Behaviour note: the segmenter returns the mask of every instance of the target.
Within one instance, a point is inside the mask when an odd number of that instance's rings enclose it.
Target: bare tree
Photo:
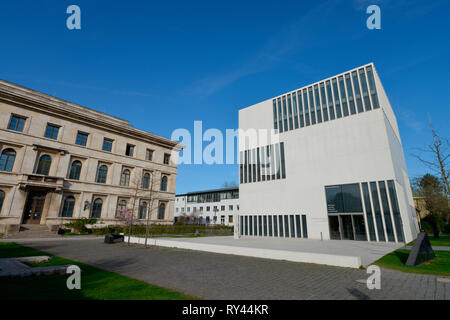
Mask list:
[[[232,181],[226,181],[222,184],[222,188],[238,188],[238,184],[234,181],[230,180]]]
[[[433,143],[429,145],[424,149],[419,149],[421,152],[421,154],[413,154],[418,160],[428,168],[434,172],[439,176],[442,183],[444,192],[448,200],[449,197],[449,184],[448,180],[449,176],[449,165],[448,161],[450,156],[449,150],[450,144],[448,139],[442,140],[434,128],[431,121],[430,115],[428,114],[432,135],[433,139]],[[427,158],[423,156],[427,154],[431,156]],[[448,222],[448,214],[447,216],[447,224]]]
[[[146,190],[147,198],[149,201],[149,205],[147,209],[146,218],[146,225],[145,242],[145,246],[147,246],[149,235],[150,237],[150,227],[151,217],[153,212],[155,208],[155,203],[157,203],[159,198],[159,193],[161,185],[162,176],[156,177],[155,173],[154,171],[151,175],[150,173],[150,179],[149,188]],[[156,210],[158,210],[158,206],[156,206]]]

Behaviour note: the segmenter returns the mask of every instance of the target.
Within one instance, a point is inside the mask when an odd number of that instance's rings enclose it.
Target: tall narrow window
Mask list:
[[[304,116],[303,103],[301,90],[300,89],[297,93],[299,106],[299,111],[300,123],[300,127],[304,127]]]
[[[249,235],[252,236],[253,234],[253,221],[252,216],[247,217],[249,218]]]
[[[273,225],[274,237],[278,237],[278,224],[277,215],[274,215],[273,218]]]
[[[270,214],[268,217],[268,234],[271,238],[273,236],[272,225],[272,217]]]
[[[158,213],[158,219],[163,220],[166,214],[166,205],[165,203],[161,203],[159,204]]]
[[[134,150],[135,146],[130,144],[127,144],[126,147],[126,153],[125,151],[126,156],[128,156],[132,157],[134,154]]]
[[[94,200],[92,208],[91,217],[94,218],[99,218],[101,217],[102,207],[103,201],[99,198],[98,198]]]
[[[252,150],[249,150],[248,153],[248,182],[251,183],[253,181],[252,176],[252,166],[253,162],[252,155]]]
[[[281,99],[279,98],[277,99],[278,109],[278,117],[279,123],[278,128],[279,126],[279,131],[281,134],[284,130],[283,129],[283,119],[281,103]],[[284,128],[285,130],[287,129],[285,128]]]
[[[374,79],[373,71],[371,66],[369,66],[365,69],[367,70],[367,75],[369,84],[370,92],[372,98],[373,108],[375,109],[379,108],[379,103],[377,95],[376,87]]]
[[[361,92],[358,78],[356,70],[352,72],[353,83],[355,90],[355,96],[357,104],[357,107],[358,113],[364,112],[361,96]]]
[[[338,91],[337,80],[336,78],[333,78],[332,81],[334,96],[334,100],[335,104],[336,114],[337,118],[341,118],[342,116],[340,104],[339,93]]]
[[[306,215],[302,215],[302,224],[303,238],[308,238],[307,222]]]
[[[253,182],[256,182],[257,174],[256,166],[257,162],[256,157],[256,149],[253,149],[252,152],[252,163],[253,161],[252,165],[253,171],[252,178],[253,176]]]
[[[39,174],[44,175],[48,175],[50,170],[51,164],[51,157],[47,155],[42,155],[39,160],[36,173]]]
[[[46,130],[45,133],[45,137],[47,138],[56,140],[58,138],[59,126],[51,125],[52,124],[47,124]]]
[[[321,83],[320,86],[321,100],[322,110],[323,120],[324,122],[328,121],[328,118],[327,103],[325,89],[324,83]]]
[[[243,182],[243,151],[240,151],[240,157],[239,170],[240,180],[240,184],[243,184],[244,180]]]
[[[278,216],[279,228],[279,233],[280,237],[284,237],[283,226],[283,216],[281,215]]]
[[[290,215],[289,218],[290,231],[290,235],[292,238],[295,237],[295,228],[294,219],[294,215]]]
[[[369,236],[371,241],[376,241],[375,228],[374,229],[373,217],[370,199],[368,187],[368,183],[362,183],[362,185],[364,200],[366,212],[366,217],[368,224],[369,232]]]
[[[389,193],[394,217],[395,229],[396,229],[397,237],[399,242],[403,242],[404,240],[404,235],[401,217],[397,198],[394,181],[389,179],[388,183]]]
[[[335,119],[335,115],[333,103],[333,97],[332,93],[331,84],[329,80],[327,81],[326,82],[327,92],[328,104],[328,108],[330,116],[330,120],[334,120]]]
[[[351,74],[346,74],[345,77],[348,95],[349,104],[350,110],[350,112],[352,115],[356,113],[355,102],[354,103],[353,90],[350,75]]]
[[[271,165],[270,150],[270,146],[269,145],[265,147],[266,149],[266,180],[269,181],[271,180]]]
[[[153,160],[153,156],[154,150],[148,149],[146,149],[146,160],[151,161]]]
[[[384,231],[383,223],[381,214],[381,210],[378,196],[378,192],[376,184],[376,182],[370,182],[370,187],[372,196],[372,200],[375,213],[375,219],[377,227],[378,233],[378,237],[379,241],[386,241]]]
[[[394,232],[392,223],[391,214],[388,202],[386,186],[384,181],[379,181],[378,183],[379,187],[382,205],[383,209],[384,217],[386,228],[388,239],[389,241],[394,242],[395,240]]]
[[[280,145],[281,163],[281,178],[284,179],[286,178],[285,159],[284,142],[281,142]]]
[[[276,166],[276,159],[274,149],[274,145],[270,145],[271,160],[272,176],[271,175],[272,180],[275,180],[276,176],[276,172],[280,169]]]
[[[123,199],[118,201],[116,211],[116,218],[124,218],[127,213],[127,204],[126,200]]]
[[[82,163],[78,160],[76,160],[72,162],[69,175],[69,179],[79,180],[82,167]]]
[[[340,76],[339,79],[340,89],[342,105],[344,117],[349,115],[348,107],[347,102],[346,92],[345,87],[343,76]]]
[[[161,179],[161,186],[160,190],[163,191],[167,191],[168,183],[168,178],[167,176],[163,176]]]
[[[282,97],[283,109],[283,116],[284,130],[282,131],[286,131],[290,130],[290,127],[288,125],[288,119],[286,103],[286,96],[284,96]]]
[[[293,125],[292,110],[291,96],[289,95],[287,95],[288,112],[289,117],[288,121],[289,119],[289,130],[291,130],[293,129]]]
[[[260,182],[261,180],[261,165],[260,152],[260,148],[258,148],[260,147],[256,148],[257,162],[257,181]]]
[[[245,234],[247,237],[248,233],[248,216],[245,216]]]
[[[244,151],[244,165],[243,169],[244,173],[244,183],[247,183],[248,181],[248,176],[247,178],[248,172],[247,168],[248,164],[248,156],[247,151]]]
[[[145,202],[142,202],[139,208],[139,212],[138,219],[146,219],[147,210],[148,204],[147,206],[147,202],[143,201]]]
[[[265,153],[265,149],[264,147],[260,147],[261,159],[261,177],[262,181],[265,181],[266,173],[266,164]]]
[[[170,161],[170,154],[165,153],[164,156],[163,163],[167,165],[169,165]]]
[[[11,115],[10,121],[8,127],[9,130],[13,130],[15,131],[22,132],[23,131],[26,119],[26,118],[15,115]]]
[[[120,185],[123,186],[129,186],[130,180],[130,170],[128,169],[123,169],[121,174]]]
[[[316,122],[316,116],[314,102],[314,98],[313,94],[312,87],[309,87],[308,90],[309,99],[309,103],[311,118],[311,123],[313,126]]]
[[[145,189],[149,189],[150,187],[150,172],[149,174],[148,172],[143,174],[142,183],[142,188]]]
[[[112,150],[112,148],[113,140],[105,138],[104,139],[102,149],[104,151],[111,152]]]
[[[319,93],[318,85],[315,85],[314,88],[315,103],[316,109],[317,118],[317,122],[320,123],[322,122],[322,118],[321,107]]]
[[[267,236],[267,217],[265,214],[263,217],[263,232],[264,236]]]
[[[69,196],[65,198],[62,211],[61,214],[62,217],[72,217],[75,203],[75,199],[73,196]]]
[[[288,215],[284,215],[284,219],[285,235],[287,237],[289,237],[289,219]]]
[[[300,215],[296,215],[295,218],[297,234],[296,235],[297,238],[301,238],[301,233],[302,235],[301,228]]]
[[[88,137],[88,134],[80,132],[78,132],[77,135],[75,143],[76,143],[77,145],[86,146]]]
[[[359,69],[359,75],[361,83],[362,88],[363,96],[365,107],[365,111],[367,111],[371,110],[371,105],[368,90],[365,74],[364,69]]]
[[[1,212],[5,197],[5,192],[2,190],[0,190],[0,212]]]
[[[0,157],[0,171],[4,171],[11,172],[13,168],[16,156],[16,153],[14,149],[9,148],[4,150],[3,150]]]
[[[259,236],[263,236],[263,231],[262,216],[258,216],[258,234]]]
[[[97,176],[96,181],[98,183],[106,183],[107,176],[108,170],[107,166],[105,165],[100,165],[98,168],[97,172]]]
[[[294,118],[294,125],[295,129],[299,128],[298,114],[297,99],[295,91],[292,95],[293,110]]]
[[[309,126],[310,124],[309,108],[308,103],[308,99],[307,90],[305,89],[303,89],[303,97],[305,118],[305,122],[306,126]]]
[[[277,112],[276,101],[274,98],[273,103],[273,113],[274,129],[276,133],[278,129],[278,121]]]
[[[280,149],[280,145],[278,142],[276,145],[275,143],[276,157],[276,169],[277,167],[276,173],[276,177],[277,179],[281,179],[281,164]]]

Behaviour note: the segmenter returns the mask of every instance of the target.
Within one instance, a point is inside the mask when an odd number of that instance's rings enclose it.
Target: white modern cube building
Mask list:
[[[408,242],[415,239],[419,231],[400,135],[395,115],[374,66],[371,63],[292,91],[243,109],[239,110],[240,202],[239,218],[234,222],[239,237],[270,237],[359,240],[385,242]],[[250,132],[267,130],[273,132],[272,139],[260,134],[255,138]]]

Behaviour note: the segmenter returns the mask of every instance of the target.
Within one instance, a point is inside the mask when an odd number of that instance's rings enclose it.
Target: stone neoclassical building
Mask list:
[[[113,223],[117,221],[117,213],[134,208],[135,216],[143,221],[149,215],[151,223],[173,223],[173,216],[176,185],[178,151],[182,149],[178,142],[137,129],[129,125],[127,121],[66,101],[7,82],[0,80],[0,234],[9,231],[18,230],[21,224],[34,224],[59,225],[81,217],[94,217],[106,223]]]

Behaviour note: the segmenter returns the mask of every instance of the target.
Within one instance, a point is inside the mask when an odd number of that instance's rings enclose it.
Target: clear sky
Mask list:
[[[131,125],[169,138],[176,127],[192,130],[194,120],[202,120],[204,129],[211,128],[225,129],[238,127],[238,109],[373,61],[398,119],[410,177],[425,173],[426,169],[411,154],[431,141],[427,117],[429,111],[435,127],[442,136],[449,138],[450,93],[450,40],[448,19],[450,12],[450,1],[377,0],[333,1],[136,1],[96,1],[88,0],[28,1],[17,0],[0,2],[0,78],[129,120]],[[226,181],[238,181],[238,165],[180,165],[176,193],[219,187]],[[66,27],[66,7],[76,3],[81,9],[81,30],[70,31]],[[369,30],[366,26],[366,7],[375,3],[381,7],[381,30]]]

